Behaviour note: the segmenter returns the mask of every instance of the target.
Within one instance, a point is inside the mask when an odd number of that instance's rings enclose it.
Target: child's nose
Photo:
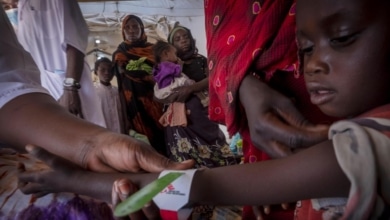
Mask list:
[[[314,74],[324,74],[328,72],[327,56],[326,53],[322,49],[318,48],[317,49],[313,49],[311,56],[310,56],[304,60],[304,73],[307,74],[311,75]]]

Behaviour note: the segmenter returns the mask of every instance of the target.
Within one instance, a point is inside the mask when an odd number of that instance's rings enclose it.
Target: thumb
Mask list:
[[[182,162],[176,162],[170,161],[165,168],[167,169],[178,170],[184,170],[194,168],[195,162],[193,159],[189,159]]]
[[[167,158],[156,152],[152,151],[151,150],[148,154],[142,153],[144,154],[139,155],[138,160],[140,167],[144,170],[148,172],[160,172],[167,169],[178,170],[182,170],[189,169],[194,167],[195,161],[193,160],[188,160],[181,162],[175,162]]]

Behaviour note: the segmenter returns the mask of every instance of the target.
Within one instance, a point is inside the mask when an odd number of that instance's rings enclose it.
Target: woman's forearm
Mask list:
[[[77,164],[81,165],[82,161],[87,149],[97,135],[106,131],[100,127],[78,118],[68,112],[56,102],[53,98],[46,94],[40,93],[33,93],[20,96],[11,101],[0,109],[0,139],[6,144],[22,152],[26,144],[33,144],[41,147],[57,155],[59,155]]]

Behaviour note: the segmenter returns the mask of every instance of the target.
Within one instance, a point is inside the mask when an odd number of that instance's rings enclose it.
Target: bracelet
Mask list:
[[[64,85],[64,89],[63,87],[64,91],[77,92],[78,92],[78,88],[74,87],[65,87]]]
[[[187,219],[190,215],[192,211],[192,208],[182,208],[187,205],[189,201],[189,197],[192,181],[194,175],[197,170],[195,169],[188,170],[166,170],[160,173],[159,178],[170,172],[180,172],[185,173],[170,184],[153,199],[154,203],[159,207],[162,219],[172,220]]]
[[[63,82],[63,86],[67,88],[71,87],[72,88],[80,89],[81,87],[80,83],[73,78],[65,78]]]

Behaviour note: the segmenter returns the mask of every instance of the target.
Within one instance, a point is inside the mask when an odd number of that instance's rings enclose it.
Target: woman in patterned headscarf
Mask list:
[[[113,56],[114,66],[118,82],[118,86],[125,109],[126,121],[128,128],[134,130],[139,133],[147,136],[152,146],[160,153],[166,154],[165,143],[162,128],[158,121],[162,114],[162,105],[153,99],[153,89],[155,82],[151,74],[151,70],[154,64],[154,59],[152,49],[153,44],[147,42],[147,37],[144,31],[144,26],[142,20],[138,17],[134,15],[127,15],[122,22],[122,31],[123,41],[118,47]]]

